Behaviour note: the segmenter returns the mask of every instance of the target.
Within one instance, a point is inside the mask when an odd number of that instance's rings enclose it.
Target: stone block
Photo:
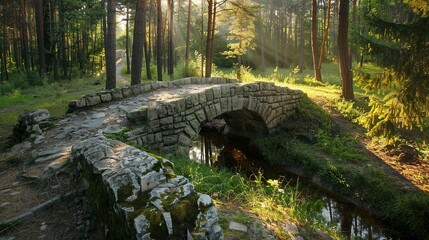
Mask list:
[[[119,89],[114,89],[112,90],[111,91],[112,99],[115,100],[119,100],[124,98],[124,97],[121,90]]]
[[[185,146],[189,146],[191,143],[191,139],[187,136],[185,136],[187,135],[183,133],[181,134],[180,135],[177,142],[180,145]]]
[[[150,120],[148,123],[148,127],[153,131],[158,128],[160,127],[160,120],[156,119],[154,120]]]
[[[169,117],[161,118],[160,120],[160,124],[161,126],[166,125],[173,124],[173,117],[171,116]]]
[[[93,106],[98,104],[101,103],[101,99],[99,95],[95,94],[89,94],[91,95],[86,95],[85,98],[87,107],[88,106]]]
[[[224,97],[230,97],[231,95],[230,90],[231,86],[229,85],[221,85],[221,96]]]
[[[159,132],[155,134],[155,142],[159,142],[158,143],[163,141],[162,135],[163,134]]]
[[[220,102],[216,103],[212,105],[214,108],[215,115],[218,116],[222,114],[223,113],[222,111]]]
[[[198,93],[199,101],[200,104],[202,104],[206,103],[207,100],[205,92],[200,92],[202,93]]]
[[[178,136],[176,135],[171,135],[163,137],[163,141],[165,145],[165,146],[169,146],[177,144],[178,138]]]
[[[73,100],[69,102],[68,107],[69,105],[69,110],[73,110],[77,108],[81,108],[86,107],[86,103],[85,99],[81,99],[77,100]]]
[[[200,123],[195,119],[189,122],[191,127],[192,127],[195,132],[199,132],[200,130]]]
[[[168,116],[168,113],[166,105],[162,104],[158,105],[156,109],[157,109],[158,117],[161,118]]]
[[[141,93],[146,93],[151,91],[151,84],[149,83],[143,83],[145,84],[141,84],[139,85]]]
[[[112,96],[110,92],[104,91],[106,92],[101,92],[99,93],[101,101],[104,102],[108,102],[112,100]]]
[[[221,96],[221,87],[217,86],[213,87],[213,95],[214,99],[219,99]]]
[[[203,121],[207,120],[206,114],[205,114],[204,110],[201,109],[197,111],[196,110],[195,115],[199,122],[203,122]]]
[[[186,110],[186,103],[185,99],[181,98],[182,99],[179,99],[174,102],[176,106],[177,112],[181,112]]]
[[[213,89],[208,89],[204,92],[206,93],[206,97],[207,101],[209,101],[213,100],[214,96]]]
[[[239,110],[243,108],[243,98],[237,96],[233,96],[232,99],[232,110]]]
[[[220,100],[221,112],[223,113],[228,111],[228,99],[226,98],[221,98]]]
[[[126,98],[132,95],[132,93],[129,87],[125,87],[121,89],[123,97]]]
[[[141,94],[141,91],[140,86],[136,85],[132,85],[134,86],[130,86],[130,88],[132,95],[137,95]]]
[[[184,128],[184,132],[190,139],[194,138],[197,134],[197,132],[189,125]]]
[[[158,119],[158,112],[156,108],[147,108],[147,119],[151,121],[157,119]]]
[[[129,112],[127,112],[126,116],[129,121],[136,121],[138,119],[142,120],[146,120],[147,119],[147,115],[148,111],[146,108],[141,108],[143,109],[136,109]]]

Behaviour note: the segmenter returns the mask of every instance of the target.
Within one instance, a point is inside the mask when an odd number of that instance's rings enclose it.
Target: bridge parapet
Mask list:
[[[176,88],[184,85],[195,84],[217,84],[236,83],[239,81],[234,79],[220,78],[200,78],[192,77],[171,81],[162,81],[146,83],[109,90],[106,90],[82,96],[80,99],[70,101],[68,105],[68,113],[75,111],[95,106],[102,103],[106,103],[112,101],[119,100],[133,96],[150,92],[165,88]]]
[[[158,102],[151,102],[127,113],[127,118],[131,124],[131,131],[127,132],[127,140],[138,146],[150,146],[169,151],[187,152],[192,142],[199,134],[201,123],[211,120],[219,116],[240,112],[245,114],[236,115],[239,119],[232,117],[226,118],[227,124],[244,127],[240,131],[252,130],[255,124],[247,120],[259,121],[268,131],[272,131],[278,124],[294,113],[297,105],[304,95],[302,91],[276,86],[271,82],[237,83],[206,85],[183,96]]]

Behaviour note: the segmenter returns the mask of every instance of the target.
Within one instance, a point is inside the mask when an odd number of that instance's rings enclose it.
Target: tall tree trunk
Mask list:
[[[146,31],[147,21],[146,23],[147,7],[147,0],[143,0],[143,12],[145,13],[145,17],[143,19],[143,35],[144,35],[143,39],[144,51],[146,67],[146,71],[147,79],[152,80],[152,78],[150,66],[150,60],[149,49],[147,41],[148,35],[147,37]],[[150,38],[150,33],[149,35],[149,40]],[[150,16],[150,13],[149,14]],[[150,23],[149,24],[150,26]]]
[[[300,10],[300,18],[299,16],[300,22],[300,31],[299,29],[300,34],[300,38],[299,43],[300,41],[299,48],[299,63],[300,71],[301,71],[305,68],[304,57],[304,46],[305,42],[304,35],[304,26],[305,0],[302,0],[302,4]]]
[[[200,40],[201,44],[201,77],[205,76],[204,75],[204,56],[205,58],[204,51],[204,1],[202,1],[201,4],[201,19],[202,17],[201,24]]]
[[[352,17],[350,23],[351,25],[355,24],[356,20],[356,3],[357,5],[356,0],[352,0]],[[349,45],[349,61],[350,73],[352,73],[353,54],[354,53],[353,48],[352,49]]]
[[[111,89],[116,88],[116,0],[107,0],[107,36],[105,36],[106,42],[105,48],[106,62],[106,89]]]
[[[323,59],[325,52],[325,45],[327,41],[330,28],[330,24],[331,0],[328,0],[328,8],[327,12],[326,27],[323,37],[321,49],[321,52],[318,65],[319,71],[321,68]]]
[[[263,15],[263,11],[261,6],[259,6],[260,10],[259,15],[260,13],[260,20],[258,25],[259,29],[259,34],[261,41],[261,43],[259,47],[260,51],[261,59],[261,66],[263,71],[265,72],[266,68],[265,57],[265,39],[264,30]]]
[[[129,31],[130,13],[130,1],[127,1],[127,5],[126,20],[126,50],[125,48],[126,54],[126,73],[129,74],[130,74],[130,64],[129,41]],[[138,4],[137,2],[136,4]]]
[[[346,100],[352,100],[354,97],[353,89],[352,76],[350,72],[349,62],[348,45],[348,31],[349,1],[347,0],[339,0],[338,11],[338,35],[337,39],[338,49],[338,54],[340,73],[342,85],[342,92],[341,96]]]
[[[66,46],[67,46],[66,37],[65,31],[66,25],[64,17],[64,3],[60,1],[59,13],[60,31],[60,42],[61,62],[61,66],[63,73],[63,79],[67,78],[68,74],[68,60]]]
[[[44,28],[44,19],[43,4],[43,0],[35,0],[35,15],[36,21],[37,37],[39,61],[39,72],[40,76],[45,76],[46,74],[46,63],[45,46],[45,42],[44,35],[45,37]]]
[[[131,85],[141,84],[141,75],[143,59],[143,46],[144,48],[143,39],[147,36],[144,36],[144,27],[143,19],[145,18],[145,14],[143,4],[144,6],[144,0],[137,0],[136,5],[135,23],[134,28],[134,35],[133,39],[134,39],[132,47],[132,58]]]
[[[173,22],[174,8],[174,4],[173,0],[168,0],[168,21],[169,19],[168,28],[168,74],[170,77],[170,79],[172,79],[174,74],[174,59],[173,34]]]
[[[162,81],[162,35],[162,17],[161,0],[157,0],[157,26],[156,39],[157,65],[157,69],[158,81]]]
[[[186,40],[185,60],[186,67],[187,65],[188,67],[189,60],[189,56],[190,38],[190,32],[191,14],[192,4],[192,0],[189,0],[188,5],[188,10],[187,23]]]
[[[212,60],[211,56],[212,50],[212,43],[213,39],[212,38],[213,18],[214,13],[213,15],[214,1],[216,0],[208,0],[208,13],[207,18],[208,16],[207,23],[207,31],[206,50],[206,63],[205,76],[206,78],[211,77],[211,70]]]
[[[24,62],[24,69],[28,76],[28,74],[30,70],[30,58],[29,54],[28,37],[27,28],[26,9],[26,0],[20,0],[20,13],[21,19],[20,17],[21,25],[21,42],[22,54],[22,58]]]
[[[317,37],[318,39],[318,28],[317,24],[318,20],[317,15],[318,8],[317,4],[317,0],[312,0],[312,10],[311,31],[311,40],[312,50],[313,64],[314,76],[316,80],[317,81],[321,82],[322,80],[321,73],[318,62],[320,57],[319,55],[318,42]]]
[[[7,66],[7,52],[8,46],[7,48],[8,43],[7,38],[6,17],[6,6],[3,5],[3,26],[2,30],[3,40],[3,53],[1,57],[2,57],[2,66],[1,64],[2,70],[2,79],[5,80],[9,80],[9,76]]]

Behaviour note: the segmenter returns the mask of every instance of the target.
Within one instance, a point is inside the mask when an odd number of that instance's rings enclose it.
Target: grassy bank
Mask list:
[[[260,173],[248,178],[238,173],[234,173],[229,170],[222,168],[217,168],[199,164],[190,160],[186,157],[166,154],[165,156],[175,164],[174,169],[175,173],[186,177],[194,184],[197,191],[203,193],[209,194],[221,205],[233,203],[237,208],[254,214],[270,228],[273,230],[280,239],[289,239],[290,237],[284,227],[286,222],[293,222],[301,228],[305,230],[303,235],[305,239],[316,239],[321,232],[326,232],[335,239],[343,239],[335,230],[335,227],[329,226],[323,218],[322,213],[323,202],[313,200],[305,199],[298,190],[298,186],[293,186],[282,183],[282,179],[264,179]],[[228,229],[227,224],[223,228]]]
[[[47,109],[54,118],[65,114],[68,107],[68,102],[74,99],[78,99],[80,96],[102,90],[104,86],[103,77],[94,77],[92,78],[87,78],[75,79],[71,81],[64,80],[45,84],[40,86],[34,86],[24,89],[16,89],[5,95],[0,95],[0,140],[11,134],[12,127],[17,121],[18,116],[25,110]]]
[[[280,131],[266,138],[257,140],[258,145],[268,160],[279,168],[292,169],[301,175],[310,179],[330,190],[357,202],[372,211],[396,229],[409,234],[409,236],[418,239],[428,239],[429,233],[427,226],[429,219],[429,195],[415,188],[403,185],[403,180],[376,157],[367,152],[352,134],[345,132],[333,122],[329,113],[319,107],[310,101],[307,101],[299,108],[299,112],[288,126],[287,131]]]

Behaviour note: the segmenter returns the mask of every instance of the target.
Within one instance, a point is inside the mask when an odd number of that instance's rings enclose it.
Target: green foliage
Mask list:
[[[358,85],[368,92],[372,93],[376,92],[380,97],[371,97],[369,104],[372,109],[359,120],[368,130],[370,136],[383,136],[393,142],[397,135],[398,129],[405,129],[422,128],[429,119],[429,80],[429,47],[427,43],[429,39],[429,16],[412,15],[410,8],[401,10],[413,17],[399,22],[390,15],[376,9],[366,9],[366,22],[368,35],[360,35],[358,39],[361,45],[365,47],[366,52],[374,62],[386,69],[377,73],[369,73],[357,69]]]
[[[353,101],[348,101],[341,98],[342,99],[337,100],[336,102],[336,106],[343,116],[352,121],[354,122],[358,121],[356,120],[365,113],[365,110],[357,106],[355,106],[355,102]]]
[[[189,60],[191,61],[179,63],[176,67],[175,70],[175,76],[177,76],[177,78],[196,77],[200,75],[200,67],[196,60]]]
[[[116,140],[124,142],[126,138],[126,133],[130,131],[130,129],[129,128],[125,128],[123,129],[119,132],[115,134],[106,134],[105,136],[110,139]]]
[[[208,194],[224,201],[233,201],[250,209],[263,220],[268,220],[272,221],[276,224],[280,224],[284,221],[285,215],[290,220],[308,223],[315,228],[329,229],[321,216],[323,204],[321,201],[312,201],[308,199],[304,199],[299,190],[298,186],[291,186],[281,178],[276,180],[263,178],[261,173],[253,175],[249,179],[239,174],[230,172],[229,170],[215,168],[193,162],[184,157],[180,156],[166,155],[175,164],[174,170],[177,174],[185,176],[194,184],[197,191]],[[286,236],[287,233],[275,232],[281,236]]]
[[[337,128],[333,126],[329,114],[309,102],[305,102],[296,117],[301,124],[285,132],[280,131],[268,137],[257,140],[257,145],[267,160],[277,168],[286,167],[309,178],[320,179],[322,185],[346,196],[358,199],[396,228],[400,229],[422,239],[429,233],[425,223],[429,218],[429,208],[427,207],[429,196],[425,193],[405,189],[393,176],[386,174],[384,169],[371,163],[356,139],[347,133],[339,133]],[[309,143],[294,135],[303,132],[316,134],[316,143]],[[420,208],[423,212],[418,212]]]

